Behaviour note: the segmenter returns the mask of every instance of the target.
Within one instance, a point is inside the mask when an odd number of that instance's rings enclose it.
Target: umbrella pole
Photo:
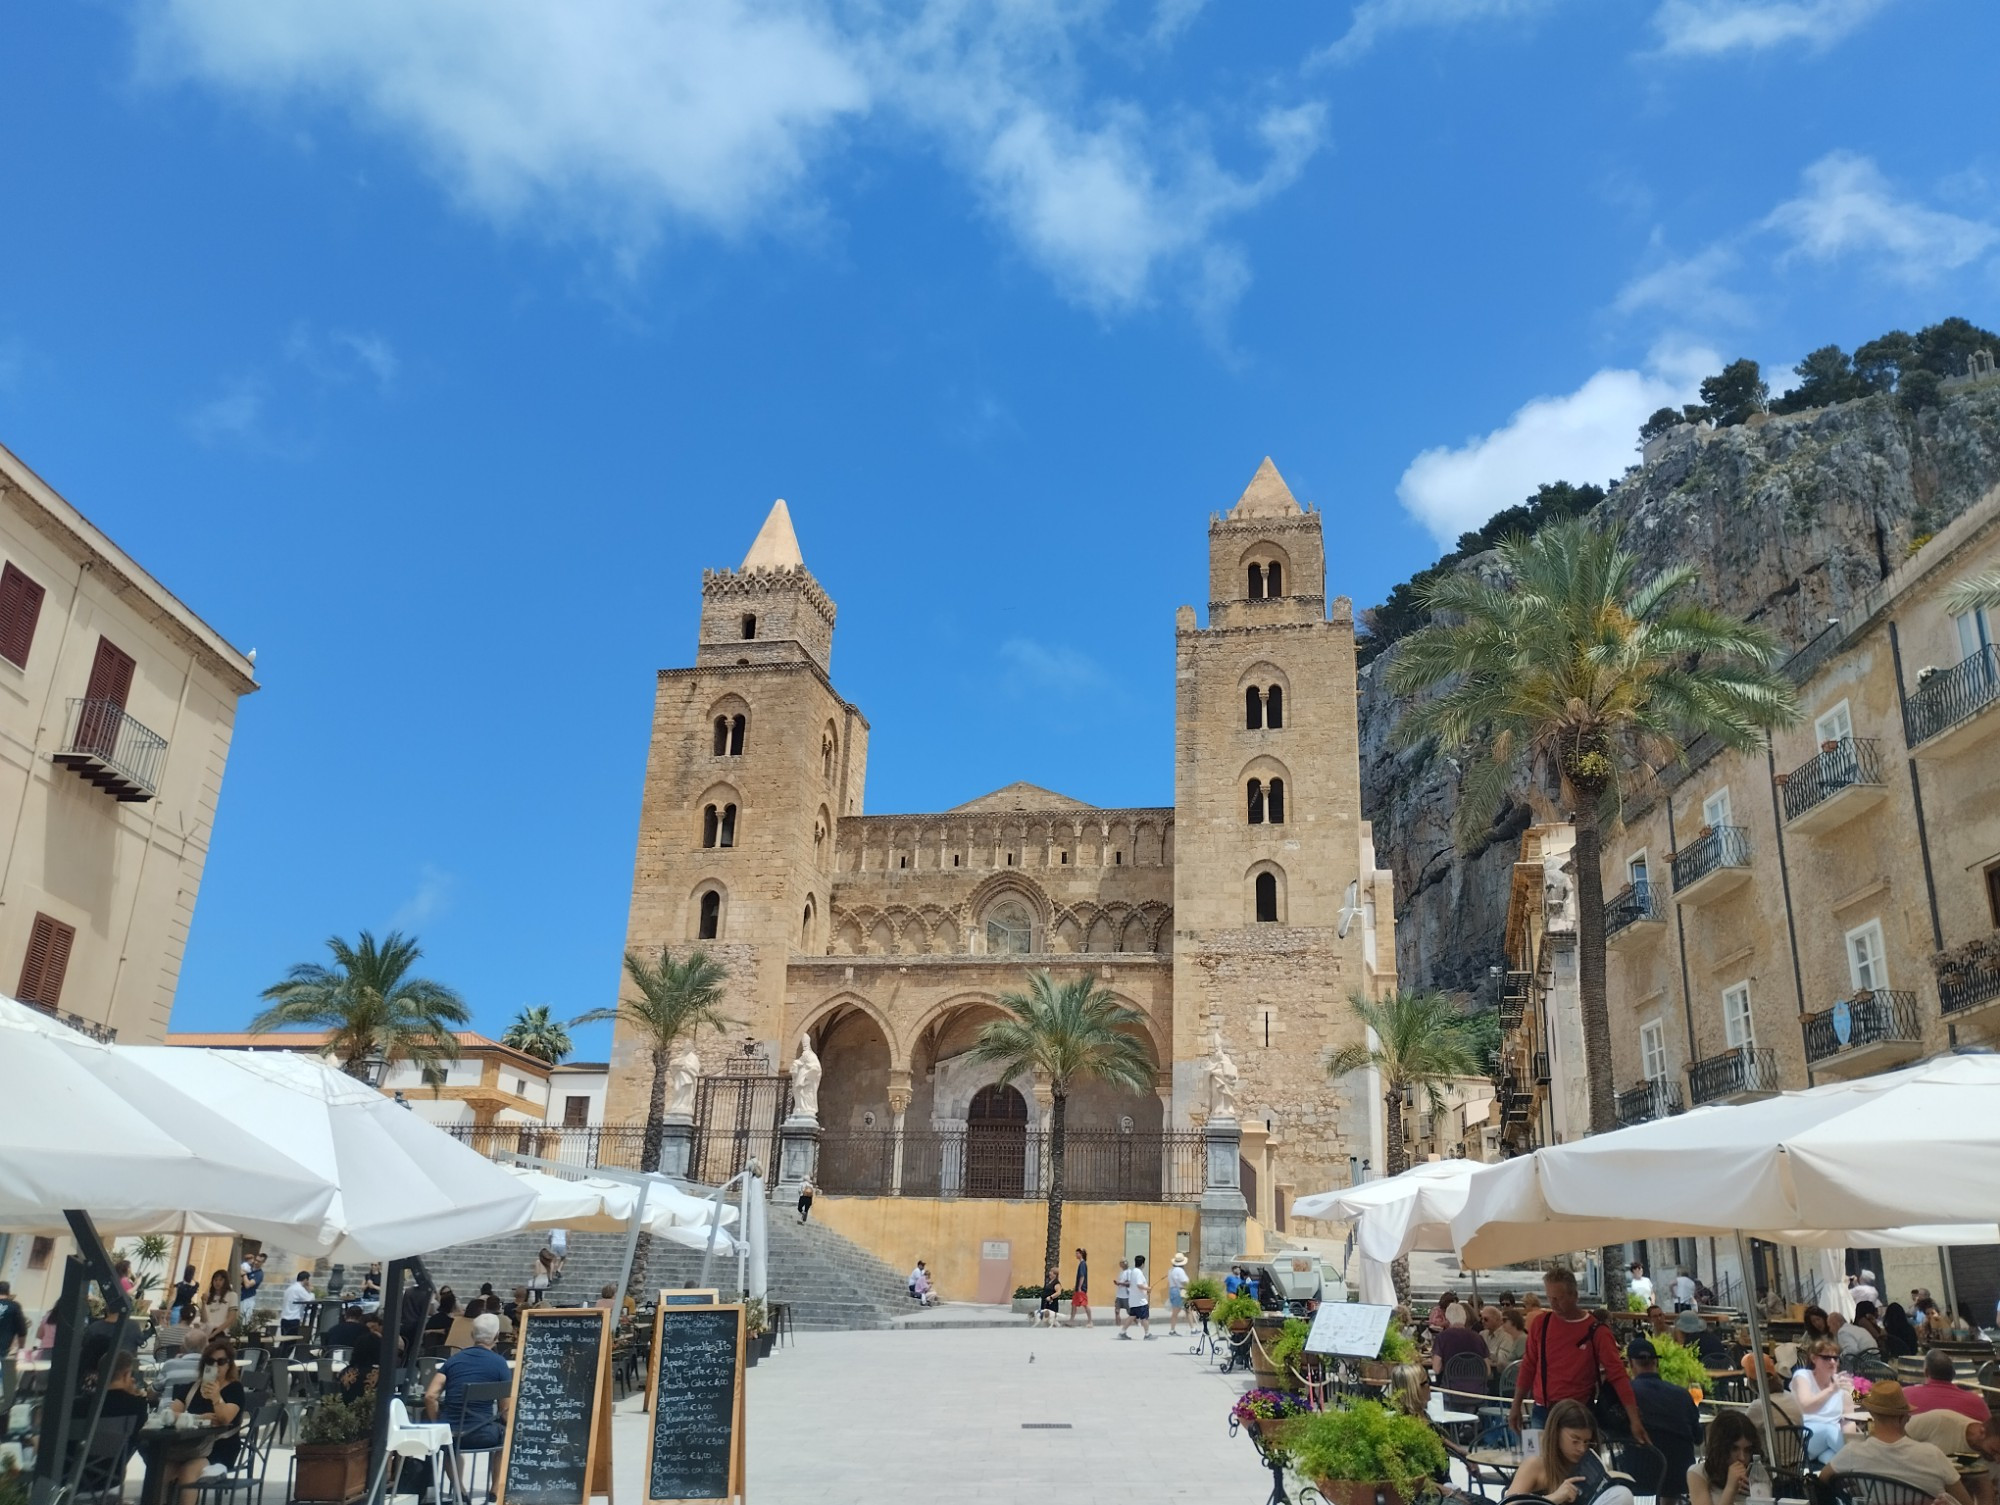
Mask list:
[[[1775,1436],[1763,1345],[1761,1322],[1754,1294],[1749,1294],[1745,1303],[1750,1331],[1754,1374],[1761,1412],[1760,1429],[1763,1441],[1767,1470],[1775,1458]],[[1748,1274],[1751,1268],[1749,1247],[1742,1231],[1736,1229],[1735,1238],[1740,1267],[1745,1273],[1746,1293],[1755,1293]]]
[[[420,1258],[391,1260],[385,1273],[381,1306],[385,1343],[379,1362],[375,1414],[371,1437],[371,1457],[375,1464],[374,1483],[366,1499],[374,1505],[386,1481],[391,1402],[400,1394],[403,1377],[417,1355],[402,1353],[403,1328],[402,1311],[405,1288],[412,1270],[425,1296],[425,1311],[416,1324],[416,1342],[421,1342],[424,1322],[428,1315],[430,1283]]]
[[[112,1371],[131,1321],[132,1302],[118,1280],[110,1258],[86,1212],[71,1210],[64,1212],[79,1250],[65,1261],[63,1286],[57,1309],[57,1328],[44,1409],[44,1431],[38,1451],[30,1497],[33,1505],[52,1505],[55,1500],[76,1497],[89,1451],[81,1448],[69,1481],[61,1477],[68,1453],[72,1408],[79,1380],[83,1332],[89,1320],[87,1292],[93,1281],[99,1286],[108,1312],[116,1315],[117,1325],[101,1364],[96,1402],[86,1424],[84,1436],[96,1431]]]
[[[646,1221],[646,1209],[650,1188],[650,1179],[640,1182],[639,1192],[629,1230],[618,1289],[621,1301],[629,1292],[631,1272],[635,1261],[637,1241]]]

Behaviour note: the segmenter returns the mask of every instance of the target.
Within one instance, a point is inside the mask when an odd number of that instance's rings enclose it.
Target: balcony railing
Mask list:
[[[1678,1084],[1665,1079],[1646,1082],[1617,1094],[1616,1103],[1618,1122],[1623,1126],[1637,1124],[1680,1113],[1683,1109],[1682,1095]]]
[[[1753,1093],[1774,1093],[1780,1089],[1776,1057],[1769,1048],[1751,1046],[1733,1048],[1721,1054],[1696,1062],[1689,1070],[1690,1095],[1694,1104],[1701,1105]]]
[[[1535,1052],[1532,1058],[1532,1067],[1533,1079],[1537,1084],[1547,1086],[1552,1080],[1550,1057],[1547,1052]]]
[[[103,699],[72,698],[69,707],[64,738],[53,759],[124,802],[145,802],[157,795],[158,781],[168,745],[167,740],[131,718],[117,702]]]
[[[2000,998],[2000,944],[1990,943],[1976,953],[1962,952],[1941,957],[1934,962],[1940,1003],[1940,1013],[1948,1016]]]
[[[1912,748],[1964,722],[2000,700],[2000,645],[1988,645],[1967,656],[1957,665],[1933,674],[1903,703],[1907,742]]]
[[[1786,821],[1795,820],[1845,790],[1858,786],[1878,786],[1883,783],[1876,738],[1841,738],[1831,747],[1791,772],[1783,785],[1783,804]]]
[[[1750,846],[1745,828],[1733,825],[1715,827],[1676,853],[1672,861],[1674,891],[1680,894],[1712,874],[1723,870],[1747,868],[1750,864]]]
[[[1657,904],[1653,886],[1649,882],[1639,881],[1630,884],[1606,901],[1604,909],[1604,931],[1607,939],[1637,922],[1663,919]]]
[[[1499,1025],[1503,1031],[1518,1029],[1523,1022],[1526,1004],[1525,994],[1510,993],[1502,996],[1498,1007]]]
[[[1916,1043],[1922,1039],[1915,992],[1900,990],[1863,991],[1805,1019],[1804,1032],[1807,1063],[1812,1065],[1867,1046],[1888,1043]]]

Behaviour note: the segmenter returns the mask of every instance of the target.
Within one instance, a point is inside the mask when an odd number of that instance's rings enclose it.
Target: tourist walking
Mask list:
[[[1184,1253],[1176,1252],[1172,1258],[1167,1281],[1169,1313],[1169,1332],[1174,1335],[1179,1332],[1179,1324],[1186,1312],[1185,1288],[1188,1282],[1187,1257]],[[1193,1328],[1193,1322],[1190,1316],[1190,1332]]]
[[[797,1210],[799,1223],[803,1225],[808,1222],[817,1189],[809,1177],[801,1183],[797,1199]]]
[[[1125,1335],[1130,1301],[1130,1260],[1121,1257],[1114,1283],[1114,1322],[1121,1336]]]
[[[185,1266],[181,1280],[175,1285],[169,1317],[170,1325],[190,1325],[196,1320],[198,1299],[200,1291],[195,1265],[191,1263]]]
[[[1516,1432],[1523,1430],[1528,1400],[1533,1399],[1535,1425],[1541,1427],[1551,1408],[1561,1401],[1574,1399],[1587,1409],[1604,1385],[1614,1391],[1625,1412],[1632,1438],[1642,1444],[1650,1441],[1611,1329],[1581,1308],[1574,1273],[1554,1267],[1544,1275],[1544,1289],[1550,1309],[1533,1318],[1510,1407],[1509,1424]]]
[[[1035,1325],[1053,1327],[1058,1314],[1061,1290],[1059,1268],[1051,1264],[1046,1272],[1034,1321]]]
[[[1127,1307],[1128,1327],[1120,1336],[1129,1340],[1131,1325],[1138,1326],[1145,1341],[1154,1340],[1150,1331],[1149,1282],[1145,1270],[1145,1255],[1133,1256],[1127,1279],[1128,1286]]]
[[[310,1271],[302,1269],[296,1272],[294,1280],[283,1291],[280,1326],[280,1337],[296,1338],[301,1335],[305,1317],[315,1297],[310,1284]]]
[[[264,1279],[265,1254],[261,1251],[242,1261],[238,1293],[239,1320],[246,1328],[251,1323],[258,1294]]]
[[[1088,1298],[1088,1263],[1086,1250],[1080,1247],[1075,1250],[1077,1263],[1072,1302],[1072,1313],[1066,1325],[1074,1327],[1079,1312],[1084,1317],[1086,1326],[1094,1327],[1094,1315]]]
[[[1695,1279],[1684,1269],[1676,1271],[1672,1284],[1673,1308],[1676,1313],[1695,1309],[1698,1293]]]

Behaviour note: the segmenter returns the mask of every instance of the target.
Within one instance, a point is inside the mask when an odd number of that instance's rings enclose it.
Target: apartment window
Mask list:
[[[1657,1019],[1643,1024],[1639,1033],[1642,1073],[1648,1082],[1663,1082],[1668,1076],[1664,1024]]]
[[[1732,1049],[1748,1048],[1754,1045],[1749,983],[1745,981],[1724,989],[1722,995],[1725,1042]]]
[[[33,1271],[44,1271],[49,1268],[54,1250],[54,1238],[47,1236],[32,1236],[26,1268]]]
[[[34,916],[28,948],[16,993],[18,1000],[53,1011],[59,1005],[65,974],[75,935],[75,929],[44,914],[38,913]]]
[[[1649,883],[1647,852],[1643,849],[1627,859],[1627,869],[1628,881],[1636,893],[1642,894],[1647,892]]]
[[[45,592],[41,585],[32,580],[10,562],[0,572],[0,656],[20,667],[26,667]]]
[[[1996,864],[1985,871],[1986,888],[1990,914],[1994,927],[2000,930],[2000,864]]]
[[[1961,659],[1969,657],[1992,644],[1994,639],[1990,617],[1984,608],[1956,616],[1953,620]]]
[[[1886,956],[1882,929],[1878,918],[1847,933],[1846,944],[1852,985],[1857,992],[1885,990],[1889,985],[1886,968]]]
[[[1815,735],[1819,743],[1852,741],[1853,731],[1849,701],[1843,700],[1815,720]]]
[[[1719,828],[1732,825],[1731,812],[1731,801],[1729,788],[1725,785],[1704,799],[1702,809],[1704,825]]]
[[[584,1127],[588,1125],[591,1098],[587,1095],[566,1095],[564,1102],[563,1127]]]

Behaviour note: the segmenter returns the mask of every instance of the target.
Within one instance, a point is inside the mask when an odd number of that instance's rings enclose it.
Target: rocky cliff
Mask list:
[[[1885,395],[1724,430],[1684,428],[1654,443],[1650,457],[1612,489],[1599,511],[1620,523],[1649,571],[1681,561],[1695,565],[1708,600],[1770,628],[1793,651],[1812,639],[1831,618],[1841,618],[1925,538],[2000,481],[2000,383],[1985,383],[1914,415]],[[1472,989],[1500,959],[1510,870],[1529,812],[1520,804],[1503,811],[1482,848],[1462,854],[1453,845],[1459,781],[1450,760],[1421,749],[1396,750],[1390,741],[1399,708],[1381,684],[1394,648],[1361,671],[1360,704],[1363,808],[1373,823],[1379,858],[1396,873],[1398,961],[1403,986]],[[1461,567],[1480,568],[1484,554]]]

